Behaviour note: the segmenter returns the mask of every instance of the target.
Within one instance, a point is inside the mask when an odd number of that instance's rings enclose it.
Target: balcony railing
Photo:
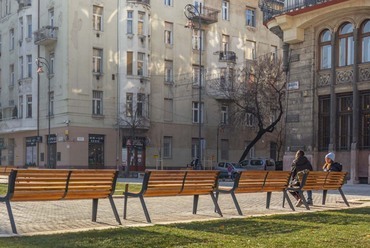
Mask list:
[[[235,63],[237,58],[235,52],[229,51],[221,51],[217,52],[219,56],[219,61],[222,62],[228,62]]]
[[[37,45],[49,45],[55,43],[57,40],[57,35],[58,27],[50,26],[45,26],[40,29],[34,32],[34,43]]]
[[[220,12],[219,10],[204,6],[203,4],[200,9],[200,14],[201,24],[211,24],[217,22],[218,22],[218,13]],[[196,23],[199,21],[198,16],[194,16],[192,19],[192,22]]]
[[[127,3],[139,3],[143,4],[150,5],[150,0],[127,0]]]
[[[289,1],[285,1],[285,5],[283,0],[260,0],[259,5],[260,8],[263,13],[263,18],[264,22],[266,22],[272,19],[273,17],[291,12],[297,11],[309,7],[329,2],[333,1],[337,1],[335,0],[303,0]]]

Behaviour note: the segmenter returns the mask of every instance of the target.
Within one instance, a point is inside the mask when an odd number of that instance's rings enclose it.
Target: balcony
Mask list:
[[[284,4],[284,0],[260,0],[259,2],[259,6],[261,10],[263,13],[263,20],[265,23],[272,19],[276,16],[284,14],[286,14],[299,11],[304,11],[308,8],[322,4],[325,4],[322,6],[326,6],[326,4],[325,3],[338,1],[336,0],[304,0],[290,1]]]
[[[22,10],[24,8],[32,6],[32,0],[17,0],[18,4],[18,11]]]
[[[50,45],[56,43],[57,39],[57,35],[58,27],[50,26],[45,26],[40,29],[34,32],[34,43],[37,45],[41,45],[45,46]]]
[[[127,0],[127,3],[131,3],[142,4],[150,5],[150,0]]]
[[[229,51],[220,51],[215,53],[219,55],[219,61],[221,62],[236,63],[236,59],[237,59],[235,52]]]
[[[202,5],[200,10],[200,14],[201,24],[205,24],[207,25],[212,24],[218,22],[218,13],[220,12],[219,10],[204,6],[205,5]],[[198,16],[194,16],[191,20],[192,22],[197,23],[198,23]]]

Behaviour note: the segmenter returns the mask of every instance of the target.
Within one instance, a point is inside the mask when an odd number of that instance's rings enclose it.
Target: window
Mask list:
[[[15,69],[14,64],[11,64],[9,67],[9,86],[13,86],[12,87],[14,86],[15,78]]]
[[[144,75],[144,72],[145,68],[144,67],[145,53],[141,53],[139,52],[137,56],[138,56],[137,61],[137,75],[142,76]]]
[[[204,104],[202,103],[200,108],[199,106],[199,102],[193,102],[192,105],[192,122],[195,123],[199,123],[199,116],[202,124],[203,122],[203,114]]]
[[[192,158],[198,158],[202,159],[202,154],[199,154],[199,152],[202,153],[202,149],[199,149],[199,139],[197,138],[192,138],[192,148],[191,152]],[[201,143],[205,142],[204,141],[204,139],[201,139]]]
[[[27,95],[26,98],[26,118],[32,118],[32,95]]]
[[[32,60],[32,55],[27,55],[27,77],[30,78],[32,77],[32,63],[33,65]]]
[[[338,65],[341,66],[345,66],[352,65],[354,61],[354,48],[353,29],[353,25],[349,23],[345,23],[339,30],[339,37],[338,35],[339,41],[339,47],[338,45],[339,53],[339,58],[338,56],[339,61]]]
[[[54,27],[54,8],[52,8],[48,10],[49,20],[49,25],[52,27]]]
[[[229,50],[229,43],[230,37],[227,35],[222,35],[222,48],[221,48],[223,52],[228,52]]]
[[[229,160],[229,140],[225,139],[221,139],[221,160]]]
[[[32,17],[31,15],[27,15],[27,38],[31,39],[32,37]]]
[[[144,109],[145,98],[145,94],[139,93],[137,95],[137,101],[136,108],[137,116],[139,117],[143,117],[145,112]]]
[[[22,41],[23,39],[24,30],[23,17],[20,17],[19,20],[19,40]]]
[[[173,83],[173,61],[171,60],[166,60],[165,63],[165,82],[168,83]]]
[[[229,20],[229,1],[225,0],[223,0],[222,3],[222,20]]]
[[[200,77],[199,72],[200,74],[199,67],[200,66],[193,66],[193,86],[199,86],[199,81]],[[201,70],[202,77],[201,79],[203,83],[204,80],[204,69],[202,65]]]
[[[102,73],[102,62],[103,50],[101,49],[94,48],[93,51],[93,73],[98,73],[98,74]]]
[[[23,56],[22,56],[20,57],[19,58],[19,79],[23,79],[24,77],[24,65]]]
[[[370,93],[368,92],[361,95],[360,105],[361,109],[361,120],[360,118],[361,123],[360,134],[359,136],[361,140],[360,143],[360,147],[363,148],[369,149],[370,147]]]
[[[145,13],[143,12],[139,12],[138,15],[138,35],[144,35],[144,23]]]
[[[103,31],[103,7],[98,6],[94,5],[93,8],[93,30],[99,31]]]
[[[21,119],[23,118],[23,104],[24,106],[23,100],[23,96],[21,96],[23,95],[19,96],[18,105],[18,118]]]
[[[361,48],[362,52],[362,63],[369,62],[370,62],[370,20],[366,20],[362,25],[361,30],[361,36],[362,44]]]
[[[173,121],[173,99],[165,98],[164,101],[164,120],[167,121]]]
[[[255,9],[251,8],[247,8],[246,13],[246,25],[252,27],[256,27],[256,20],[255,13]]]
[[[278,50],[277,46],[271,45],[271,58],[276,64],[278,57]]]
[[[127,11],[127,34],[133,34],[133,11]]]
[[[49,97],[50,101],[50,107],[49,112],[50,116],[54,116],[54,93],[55,92],[51,91],[49,96],[50,98]]]
[[[128,117],[132,117],[133,115],[133,93],[126,93],[126,116]]]
[[[165,22],[165,29],[164,34],[165,44],[172,45],[173,43],[173,23]]]
[[[254,117],[252,113],[246,113],[245,118],[247,128],[248,127],[253,127],[254,125]]]
[[[94,89],[93,93],[92,106],[92,114],[95,115],[103,115],[103,91],[95,91]]]
[[[203,47],[204,41],[205,40],[201,37],[205,37],[204,35],[204,31],[202,30],[197,29],[193,29],[192,42],[192,46],[193,50],[204,50],[204,45]]]
[[[324,150],[328,150],[328,149],[330,142],[330,96],[324,96],[319,98],[319,150],[323,151]]]
[[[163,141],[163,158],[172,158],[172,137],[170,136],[164,136]]]
[[[127,75],[133,75],[133,52],[127,52],[127,60],[126,64],[127,68],[126,67]]]
[[[173,0],[164,0],[164,4],[167,6],[173,6]]]
[[[337,101],[338,105],[338,131],[337,148],[340,150],[349,150],[352,140],[352,95],[350,96],[342,96],[338,97]]]
[[[320,45],[319,43],[320,49],[320,69],[326,69],[331,68],[332,64],[331,62],[332,52],[331,39],[332,36],[330,31],[329,30],[325,30],[321,33],[320,38]]]
[[[247,40],[246,43],[246,49],[245,58],[248,60],[255,60],[257,58],[256,51],[256,43],[255,41],[251,41]]]
[[[221,123],[224,124],[228,124],[228,118],[229,120],[228,113],[228,106],[224,105],[222,105],[221,108]]]
[[[14,48],[15,42],[14,38],[15,40],[14,33],[14,29],[10,29],[9,34],[9,44],[10,50],[13,50]]]
[[[2,36],[0,33],[0,55],[1,57],[2,47]]]

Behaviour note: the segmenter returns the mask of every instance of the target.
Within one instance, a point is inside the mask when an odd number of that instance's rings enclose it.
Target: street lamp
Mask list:
[[[201,7],[202,6],[198,6],[198,8],[191,4],[187,4],[184,9],[184,13],[189,22],[185,27],[189,28],[194,29],[194,27],[192,21],[195,17],[198,17],[199,44],[198,46],[199,50],[199,74],[198,81],[199,93],[198,91],[199,96],[199,100],[198,104],[199,108],[198,115],[198,125],[199,123],[198,130],[198,158],[199,156],[198,163],[198,168],[202,168],[201,147],[202,142],[201,141],[201,126],[202,128],[201,117],[202,105],[201,103],[202,77],[201,63],[202,57],[202,45],[201,18],[200,10],[197,9]]]
[[[47,167],[49,167],[49,169],[51,165],[50,164],[51,157],[50,150],[50,131],[51,111],[50,106],[51,108],[50,89],[50,82],[51,76],[50,69],[50,65],[47,59],[43,57],[38,57],[36,60],[37,69],[37,73],[39,74],[43,74],[44,73],[43,66],[45,66],[47,70],[48,86],[48,128],[47,147]]]

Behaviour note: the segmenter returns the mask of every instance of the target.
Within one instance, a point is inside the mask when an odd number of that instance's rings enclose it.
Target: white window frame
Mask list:
[[[252,27],[256,27],[256,9],[254,8],[247,7],[246,12],[245,10],[246,26]]]
[[[222,3],[222,20],[229,20],[229,4],[230,4],[228,0],[223,0]]]
[[[140,35],[145,35],[145,12],[140,12],[139,10],[138,15],[138,21],[137,34]]]
[[[133,13],[135,13],[131,10],[130,10],[128,11],[127,12],[127,34],[133,34]]]
[[[129,117],[133,117],[133,93],[126,93],[126,116]]]
[[[23,79],[24,77],[24,61],[23,56],[20,56],[19,59],[19,79]]]
[[[140,76],[144,76],[146,75],[145,70],[145,53],[138,52],[137,55],[137,75]]]
[[[32,62],[32,55],[27,55],[27,76],[28,78],[32,78],[32,71],[33,73],[32,67],[33,63]]]
[[[95,48],[93,48],[93,73],[100,74],[104,73],[103,72],[102,66],[103,54],[103,49]]]
[[[173,23],[167,22],[165,22],[165,27],[164,36],[165,44],[172,45],[173,45]]]
[[[20,17],[19,20],[19,40],[22,41],[24,37],[24,28],[23,17]]]
[[[21,119],[23,118],[23,110],[24,104],[23,99],[23,95],[20,95],[18,101],[18,118]]]
[[[193,28],[192,37],[192,46],[193,50],[199,50],[203,51],[204,49],[204,39],[205,35],[204,34],[204,30],[194,29]],[[200,48],[199,46],[200,43]]]
[[[30,39],[32,38],[32,15],[27,15],[27,38]]]
[[[9,50],[14,50],[15,46],[15,37],[14,30],[13,28],[9,30]]]
[[[173,0],[164,0],[164,5],[169,6],[173,6]]]
[[[173,140],[172,136],[164,136],[163,139],[163,158],[170,159],[168,158],[172,158],[172,138]]]
[[[26,98],[26,118],[32,118],[32,95],[27,95]]]
[[[14,87],[15,79],[15,68],[14,64],[11,64],[9,67],[9,86]]]
[[[166,60],[165,63],[165,82],[167,83],[171,83],[172,85],[173,81],[173,61],[171,60]]]
[[[140,117],[144,117],[146,112],[145,109],[145,94],[141,93],[137,93],[136,110],[137,116]]]
[[[257,58],[256,43],[255,41],[247,40],[246,43],[245,58],[248,60],[255,60]]]
[[[199,123],[199,102],[192,102],[192,122],[195,123]],[[203,113],[204,107],[204,103],[201,103],[200,106],[201,106],[200,109],[200,118],[201,123],[204,123]]]
[[[247,127],[253,127],[254,125],[254,117],[252,113],[246,113],[245,118],[245,122]]]
[[[103,91],[101,91],[93,90],[92,107],[92,114],[95,115],[103,115]]]
[[[199,75],[200,71],[199,70],[199,66],[193,66],[193,86],[199,86]],[[204,68],[202,65],[201,69],[201,73],[202,77],[201,80],[201,84],[202,86],[205,78]]]
[[[98,31],[103,31],[103,12],[104,10],[102,6],[94,5],[93,6],[93,30]]]
[[[228,123],[229,121],[229,107],[225,105],[222,105],[221,108],[221,123],[224,124],[230,124]]]

